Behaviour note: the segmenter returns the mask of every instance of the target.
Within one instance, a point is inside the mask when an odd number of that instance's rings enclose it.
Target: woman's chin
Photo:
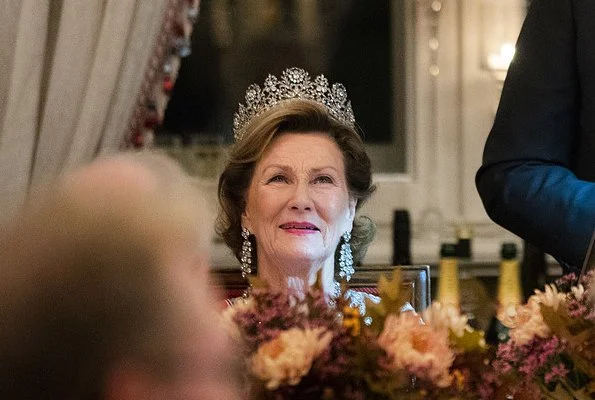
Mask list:
[[[280,256],[282,256],[290,261],[305,261],[318,262],[322,259],[329,258],[328,252],[320,235],[285,235],[282,237],[278,237],[273,248],[271,248],[272,252],[276,253]]]
[[[290,252],[275,258],[281,262],[280,269],[286,268],[287,275],[291,275],[292,271],[296,275],[300,276],[307,275],[313,270],[319,270],[324,263],[325,259],[319,254],[308,252]]]
[[[283,235],[277,236],[277,242],[286,248],[291,248],[295,247],[297,248],[305,246],[311,247],[315,247],[322,246],[323,242],[321,235],[317,233],[315,234],[294,234],[285,232]]]

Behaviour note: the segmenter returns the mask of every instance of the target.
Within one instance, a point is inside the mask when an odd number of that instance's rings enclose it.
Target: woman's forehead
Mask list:
[[[343,163],[343,154],[335,141],[328,133],[322,132],[286,132],[274,138],[268,145],[258,163],[273,162],[283,160],[325,161],[332,164]]]

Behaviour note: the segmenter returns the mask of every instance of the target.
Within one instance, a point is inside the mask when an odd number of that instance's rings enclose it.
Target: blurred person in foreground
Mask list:
[[[582,0],[532,0],[516,45],[516,53],[508,71],[494,124],[485,145],[483,163],[476,176],[476,185],[488,215],[496,222],[557,259],[563,267],[565,272],[578,271],[582,264],[595,226],[595,90],[595,2]]]
[[[208,250],[210,235],[201,227],[208,218],[204,203],[178,166],[165,157],[152,154],[128,154],[100,160],[65,176],[41,195],[34,196],[19,216],[0,232],[0,399],[239,399],[233,368],[232,350],[217,326],[217,306],[208,285]]]

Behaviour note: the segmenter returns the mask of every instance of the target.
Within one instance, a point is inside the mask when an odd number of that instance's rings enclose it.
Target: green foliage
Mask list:
[[[541,312],[545,323],[550,327],[552,334],[557,336],[561,339],[566,342],[567,346],[566,352],[569,357],[574,368],[580,373],[591,377],[595,376],[595,325],[591,321],[584,319],[571,317],[565,307],[560,307],[556,310],[549,306],[541,304]]]
[[[386,317],[391,314],[399,315],[403,306],[408,302],[408,294],[402,290],[402,271],[398,268],[394,268],[391,279],[383,275],[380,276],[377,287],[379,296],[381,300],[379,305],[366,298],[366,307],[367,313],[372,319],[371,329],[375,332],[380,332],[383,328]]]
[[[267,289],[270,287],[269,286],[266,282],[255,275],[247,275],[247,279],[249,283],[249,286],[253,289]]]
[[[484,331],[476,330],[470,328],[463,331],[463,335],[459,337],[451,331],[449,335],[449,339],[453,346],[460,351],[465,352],[475,352],[477,351],[482,352],[486,350],[486,346],[485,337]]]

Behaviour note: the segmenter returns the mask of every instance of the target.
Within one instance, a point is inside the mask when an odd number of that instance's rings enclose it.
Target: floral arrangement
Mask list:
[[[496,391],[515,398],[532,399],[550,398],[557,399],[595,399],[595,310],[593,306],[594,291],[592,274],[587,274],[578,283],[575,274],[569,274],[546,286],[544,291],[535,290],[535,294],[531,296],[525,304],[519,306],[502,320],[503,324],[509,328],[510,339],[505,343],[499,345],[493,365],[497,374],[496,379],[493,383]]]
[[[456,310],[435,303],[420,315],[412,311],[400,312],[407,299],[401,289],[400,271],[396,269],[392,279],[381,278],[378,284],[380,303],[367,302],[366,317],[360,315],[358,309],[352,308],[340,296],[330,305],[317,284],[301,299],[270,291],[255,282],[252,294],[249,298],[239,300],[224,312],[224,320],[230,334],[243,344],[246,367],[247,397],[255,399],[442,399],[488,398],[493,392],[493,387],[485,384],[484,376],[492,372],[482,332],[470,328],[465,317]]]

